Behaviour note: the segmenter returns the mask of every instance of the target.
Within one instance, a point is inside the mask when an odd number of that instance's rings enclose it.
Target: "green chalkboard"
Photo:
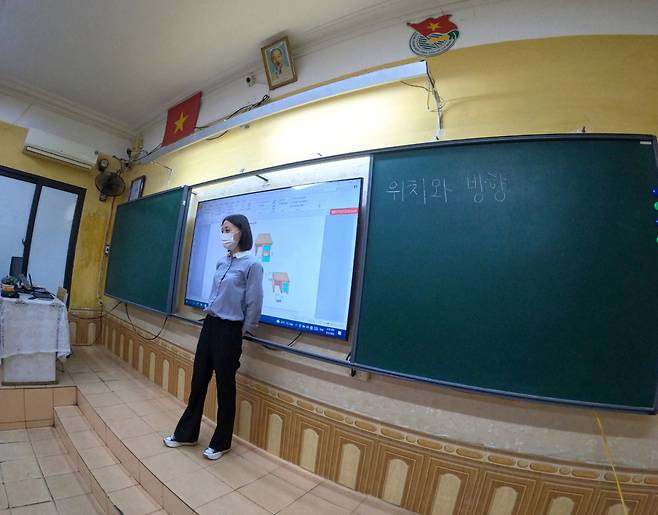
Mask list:
[[[168,314],[173,313],[176,282],[176,272],[180,251],[182,227],[186,206],[188,187],[180,187],[119,205],[117,209],[112,236],[105,289],[106,294],[117,299],[163,313]]]
[[[354,357],[355,363],[409,377],[477,390],[536,399],[655,413],[658,378],[658,225],[652,189],[658,186],[655,137],[635,136],[567,135],[498,139],[406,148],[374,154],[362,295]]]

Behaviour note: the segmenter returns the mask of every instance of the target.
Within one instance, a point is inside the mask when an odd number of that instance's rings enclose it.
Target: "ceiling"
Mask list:
[[[295,50],[352,33],[365,25],[401,17],[405,14],[457,3],[438,0],[341,0],[321,1],[305,0],[249,1],[171,0],[0,0],[0,32],[2,39],[0,58],[0,84],[104,118],[108,123],[126,132],[134,132],[190,92],[210,88],[249,70],[259,70],[261,44],[280,34],[287,34]]]

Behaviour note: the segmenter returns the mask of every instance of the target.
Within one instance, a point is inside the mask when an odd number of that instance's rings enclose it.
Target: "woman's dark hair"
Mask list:
[[[246,216],[239,214],[233,214],[225,217],[222,222],[227,221],[236,226],[241,232],[240,240],[238,243],[238,247],[240,251],[244,251],[251,250],[253,246],[253,238],[249,222]]]

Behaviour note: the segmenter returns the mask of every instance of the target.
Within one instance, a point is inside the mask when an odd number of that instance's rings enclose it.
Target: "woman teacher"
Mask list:
[[[243,335],[256,327],[260,317],[263,299],[263,269],[261,264],[251,252],[253,240],[249,221],[243,214],[229,215],[223,221],[221,227],[221,240],[228,253],[218,261],[205,318],[196,349],[190,395],[187,406],[173,434],[164,438],[164,444],[169,447],[178,447],[182,445],[196,445],[199,435],[206,393],[213,371],[216,375],[218,407],[216,430],[203,454],[207,459],[215,460],[230,451],[236,406],[236,375],[240,362]]]

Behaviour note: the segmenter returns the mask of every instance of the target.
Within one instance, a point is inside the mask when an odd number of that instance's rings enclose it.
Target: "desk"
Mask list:
[[[0,298],[0,358],[3,362],[3,384],[56,383],[55,358],[63,359],[70,354],[69,326],[66,307],[59,299],[45,300],[30,299],[30,294],[21,294],[18,299]]]

